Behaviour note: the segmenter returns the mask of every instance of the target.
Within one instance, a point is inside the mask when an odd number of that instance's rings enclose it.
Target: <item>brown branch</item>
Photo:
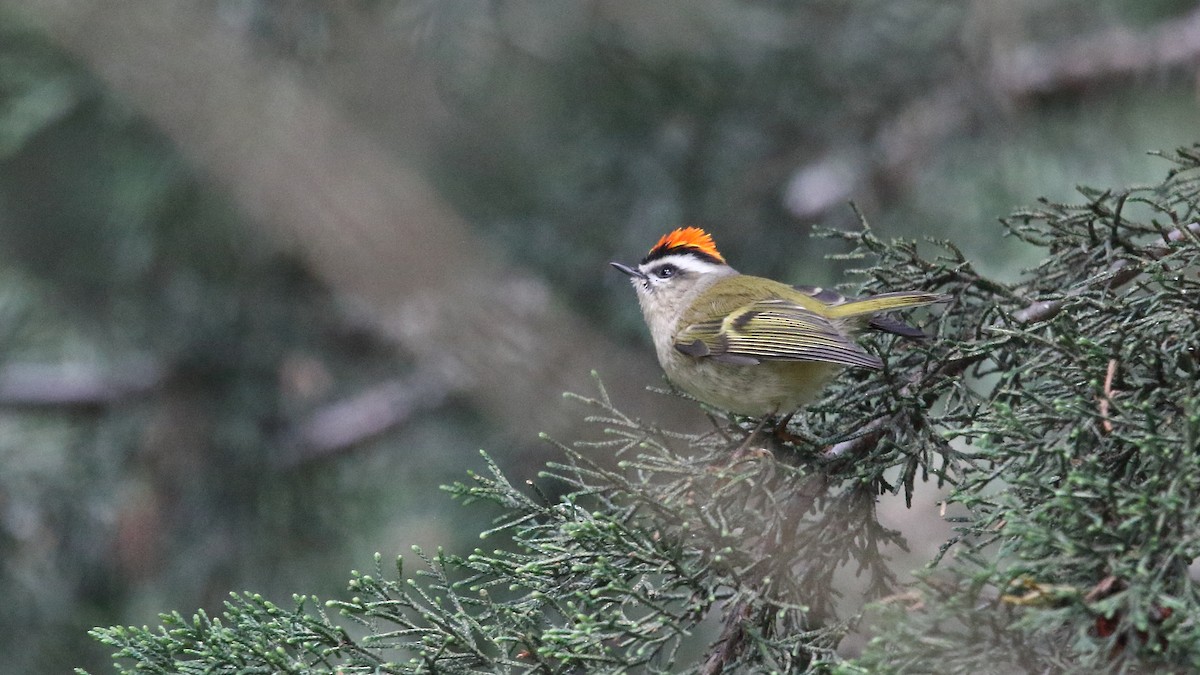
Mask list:
[[[847,456],[861,456],[875,447],[887,431],[894,419],[893,415],[875,418],[859,429],[853,438],[832,445],[822,452],[822,458],[831,461]]]
[[[732,608],[727,614],[725,624],[711,651],[698,672],[702,675],[721,675],[726,665],[733,661],[744,649],[747,638],[746,631],[746,623],[750,620],[752,612],[752,606],[750,602],[744,599],[736,602]]]

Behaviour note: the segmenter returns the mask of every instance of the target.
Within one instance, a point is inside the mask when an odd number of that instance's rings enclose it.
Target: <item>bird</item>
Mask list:
[[[854,340],[867,327],[909,338],[925,338],[924,332],[882,313],[946,301],[946,296],[920,291],[891,292],[860,298],[848,298],[835,291],[815,286],[794,286],[763,277],[742,274],[729,265],[718,250],[712,236],[699,227],[680,227],[661,237],[636,267],[612,261],[610,265],[628,276],[634,288],[660,364],[668,380],[680,390],[713,407],[738,415],[763,418],[785,415],[783,426],[800,407],[812,401],[841,369],[847,367],[878,369],[884,364]]]

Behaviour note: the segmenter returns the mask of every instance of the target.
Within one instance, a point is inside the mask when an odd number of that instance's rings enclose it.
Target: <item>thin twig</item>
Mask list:
[[[835,460],[847,456],[860,456],[875,447],[893,420],[893,415],[876,418],[862,427],[854,437],[835,444],[823,451],[822,458],[826,460]]]
[[[1102,420],[1102,425],[1106,434],[1111,434],[1114,428],[1109,415],[1109,410],[1111,402],[1111,398],[1114,392],[1112,385],[1117,368],[1118,362],[1116,359],[1110,359],[1108,365],[1103,387],[1103,394],[1099,403],[1099,412]]]

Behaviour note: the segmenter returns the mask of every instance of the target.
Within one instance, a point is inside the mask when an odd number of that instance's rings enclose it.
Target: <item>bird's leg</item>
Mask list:
[[[720,435],[723,440],[727,442],[732,440],[729,435],[725,432],[725,425],[721,424],[711,411],[706,410],[705,413],[710,422],[713,426],[713,430],[701,437],[702,439],[715,434]],[[726,425],[731,421],[728,417],[726,420]]]
[[[750,433],[734,451],[732,454],[733,464],[740,460],[743,454],[747,452],[757,436],[761,432],[770,416],[762,417]]]
[[[784,442],[793,445],[798,445],[800,442],[812,440],[803,435],[797,435],[788,431],[788,426],[791,420],[797,411],[793,410],[779,420],[774,429],[773,436],[777,441]]]

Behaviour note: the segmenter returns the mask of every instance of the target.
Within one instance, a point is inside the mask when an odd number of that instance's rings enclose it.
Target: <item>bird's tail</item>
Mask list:
[[[875,315],[883,312],[949,301],[949,296],[920,292],[893,292],[856,299],[829,308],[830,317],[848,320],[855,324],[855,318],[872,328],[911,338],[926,338],[923,332],[896,319]]]
[[[920,292],[892,292],[850,300],[842,304],[829,308],[830,315],[835,318],[848,318],[855,317],[911,307],[915,307],[949,301],[949,296]]]

